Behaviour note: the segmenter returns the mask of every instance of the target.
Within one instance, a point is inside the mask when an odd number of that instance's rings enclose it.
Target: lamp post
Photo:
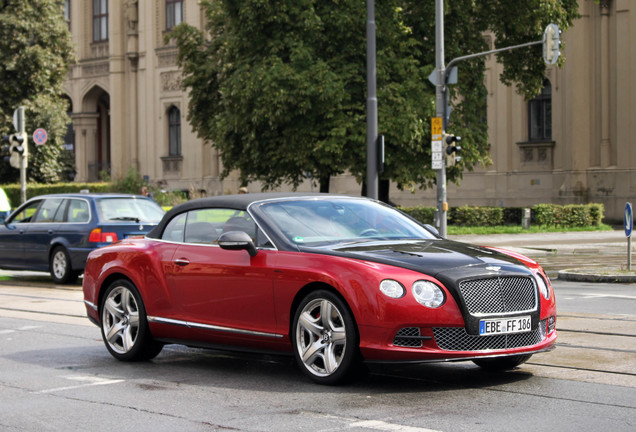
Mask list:
[[[377,162],[378,154],[377,149],[378,127],[376,76],[376,36],[375,21],[374,0],[367,0],[367,23],[366,27],[367,49],[367,138],[366,142],[367,148],[367,163],[366,196],[378,200],[378,166]]]

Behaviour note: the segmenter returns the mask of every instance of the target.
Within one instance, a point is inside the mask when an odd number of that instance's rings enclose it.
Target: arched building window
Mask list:
[[[181,156],[181,118],[180,111],[176,106],[171,106],[168,111],[168,126],[169,148],[169,156]]]
[[[552,118],[551,113],[552,91],[550,81],[546,79],[541,93],[529,101],[528,110],[529,141],[552,141]]]

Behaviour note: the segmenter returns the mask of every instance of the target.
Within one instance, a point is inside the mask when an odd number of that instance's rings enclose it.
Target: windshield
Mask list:
[[[425,228],[391,207],[364,199],[332,198],[334,199],[309,199],[294,201],[277,201],[263,203],[260,208],[270,222],[275,225],[288,240],[297,245],[320,246],[336,243],[379,240],[432,239],[436,237]]]
[[[151,200],[131,197],[120,197],[116,198],[104,198],[97,200],[97,208],[101,222],[115,222],[158,223],[162,218],[165,212],[158,204]]]

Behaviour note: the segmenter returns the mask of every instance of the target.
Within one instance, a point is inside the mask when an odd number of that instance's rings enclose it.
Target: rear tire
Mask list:
[[[351,372],[358,360],[358,338],[357,329],[351,313],[344,301],[330,291],[318,290],[307,295],[300,303],[293,318],[292,329],[292,340],[294,355],[302,371],[311,379],[319,384],[332,385],[341,383],[352,376]]]
[[[107,289],[100,306],[102,336],[105,344],[112,356],[121,361],[138,361],[149,360],[157,356],[163,348],[163,344],[153,340],[149,330],[145,309],[138,291],[130,281],[122,279],[113,282]]]
[[[79,273],[72,270],[70,257],[66,249],[61,246],[57,246],[51,254],[49,263],[50,273],[52,278],[55,283],[64,284],[68,284],[76,282],[79,275]]]
[[[492,358],[477,359],[472,361],[482,368],[489,371],[504,371],[513,369],[518,366],[524,363],[530,359],[532,355],[515,355],[511,356]]]

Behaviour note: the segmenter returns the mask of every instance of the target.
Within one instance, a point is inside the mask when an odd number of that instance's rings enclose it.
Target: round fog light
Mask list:
[[[433,282],[420,280],[415,282],[412,287],[412,292],[415,299],[424,306],[431,308],[436,308],[442,305],[445,300],[445,295],[441,288]]]

